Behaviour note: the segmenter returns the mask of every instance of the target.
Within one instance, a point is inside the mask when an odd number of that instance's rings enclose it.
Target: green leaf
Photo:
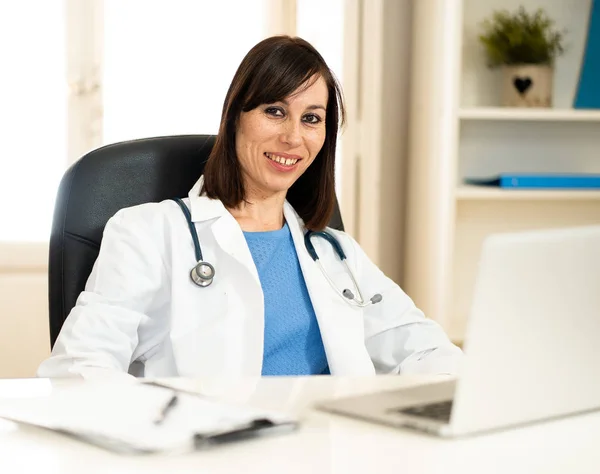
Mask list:
[[[552,65],[557,57],[565,52],[563,43],[566,30],[557,30],[554,22],[541,7],[532,13],[528,13],[522,5],[514,12],[503,10],[494,11],[490,18],[484,19],[480,24],[482,31],[478,38],[484,49],[489,67],[497,67],[501,65],[532,64]]]

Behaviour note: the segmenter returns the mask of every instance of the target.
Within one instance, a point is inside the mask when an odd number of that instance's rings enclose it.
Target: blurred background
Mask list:
[[[49,354],[47,283],[48,243],[56,190],[65,170],[91,149],[119,141],[162,135],[216,133],[225,94],[239,62],[253,45],[269,35],[284,34],[302,36],[319,50],[344,87],[349,122],[342,132],[337,163],[337,191],[345,226],[386,274],[400,284],[428,316],[439,321],[458,344],[463,341],[481,243],[492,232],[595,223],[600,221],[600,191],[506,190],[465,184],[465,179],[507,172],[600,172],[600,114],[592,107],[577,106],[576,99],[588,41],[593,0],[159,0],[21,0],[0,3],[0,117],[2,141],[0,171],[0,377],[32,377],[40,361]],[[480,40],[481,22],[499,8],[517,9],[520,5],[532,11],[541,6],[567,32],[568,48],[556,61],[551,88],[552,105],[535,110],[503,103],[502,71],[489,69]]]

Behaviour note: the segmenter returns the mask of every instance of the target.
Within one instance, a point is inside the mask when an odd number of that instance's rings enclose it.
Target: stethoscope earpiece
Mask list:
[[[382,295],[380,294],[375,294],[370,300],[372,304],[374,304],[378,303],[382,301]]]
[[[348,289],[344,289],[342,293],[344,297],[350,300],[353,300],[355,297],[352,291]]]
[[[308,231],[304,237],[306,249],[311,257],[318,265],[324,276],[331,286],[347,303],[361,308],[369,305],[378,303],[382,301],[382,294],[375,294],[366,302],[361,292],[353,272],[346,261],[346,256],[338,240],[330,233],[323,231]],[[317,253],[311,241],[311,237],[319,237],[324,239],[331,244],[341,261],[344,265],[352,281],[354,287],[358,295],[358,297],[349,289],[340,290],[329,276],[320,261]]]
[[[212,282],[214,278],[215,274],[215,270],[213,266],[207,262],[199,261],[192,269],[190,273],[190,277],[195,284],[200,287],[205,287],[209,286]]]
[[[374,304],[378,303],[383,300],[381,294],[377,294],[373,295],[374,296],[370,298],[369,302],[364,303],[360,303],[360,301],[356,300],[354,293],[349,289],[344,289],[342,293],[343,296],[349,300],[353,300],[357,305],[362,307],[366,306],[370,304]]]

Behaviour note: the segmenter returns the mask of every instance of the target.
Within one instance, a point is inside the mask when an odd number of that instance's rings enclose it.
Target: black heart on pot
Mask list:
[[[513,80],[514,87],[516,88],[518,92],[522,95],[530,88],[533,82],[531,78],[529,77],[515,77]]]

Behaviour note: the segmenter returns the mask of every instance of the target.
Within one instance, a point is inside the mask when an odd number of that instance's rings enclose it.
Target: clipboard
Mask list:
[[[183,453],[260,436],[289,432],[295,430],[299,424],[296,418],[283,413],[223,402],[195,394],[178,391],[152,383],[134,382],[97,382],[83,381],[72,385],[60,385],[53,389],[49,395],[32,398],[0,398],[0,418],[49,430],[110,451],[123,454]],[[177,404],[170,408],[168,415],[159,423],[155,421],[175,394],[177,398]]]

